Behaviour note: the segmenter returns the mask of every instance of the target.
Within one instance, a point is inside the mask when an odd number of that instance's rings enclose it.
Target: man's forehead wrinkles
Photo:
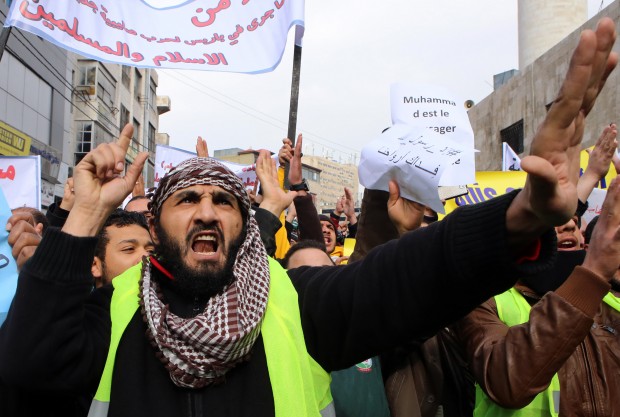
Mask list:
[[[220,197],[224,197],[228,198],[232,200],[236,200],[235,195],[228,191],[218,186],[214,185],[194,185],[189,187],[175,191],[170,198],[178,200],[190,196],[195,196],[199,197],[207,194],[213,197],[217,196]]]

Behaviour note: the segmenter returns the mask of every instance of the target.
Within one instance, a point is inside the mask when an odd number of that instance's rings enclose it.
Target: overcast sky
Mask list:
[[[478,102],[492,92],[493,75],[518,67],[517,23],[517,0],[473,0],[397,1],[374,2],[360,7],[359,1],[345,0],[330,2],[306,0],[306,27],[303,46],[297,131],[304,134],[304,151],[322,155],[329,151],[333,158],[346,160],[346,155],[358,151],[391,123],[389,96],[389,85],[400,80],[444,85],[460,97]],[[158,94],[170,96],[172,104],[170,112],[160,116],[159,132],[169,133],[171,146],[194,151],[197,135],[206,138],[210,150],[235,147],[278,150],[287,132],[293,50],[292,29],[282,61],[274,72],[258,75],[232,74],[201,71],[159,70]],[[601,4],[601,0],[589,0],[589,17],[597,13]],[[603,6],[610,4],[612,0],[603,0]]]

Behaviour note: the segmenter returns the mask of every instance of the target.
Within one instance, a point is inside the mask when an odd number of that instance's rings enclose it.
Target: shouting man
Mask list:
[[[613,21],[604,18],[595,31],[585,31],[574,54],[563,87],[532,142],[532,155],[522,160],[522,168],[529,173],[524,189],[475,206],[462,207],[445,219],[374,249],[361,261],[341,267],[302,267],[286,272],[266,255],[243,183],[226,168],[209,158],[194,158],[179,165],[162,180],[152,202],[151,229],[157,252],[92,294],[90,268],[97,234],[107,216],[132,191],[147,155],[141,154],[123,177],[124,159],[134,128],[126,126],[118,142],[99,145],[74,168],[75,202],[63,230],[50,230],[20,274],[16,296],[0,334],[0,360],[0,378],[8,384],[58,391],[96,390],[91,416],[165,416],[185,414],[196,416],[333,416],[328,371],[349,367],[384,350],[434,332],[467,313],[488,298],[513,286],[517,278],[548,266],[556,247],[552,227],[568,222],[577,207],[578,158],[584,120],[618,58],[611,51],[616,35]],[[280,203],[286,208],[294,197]]]

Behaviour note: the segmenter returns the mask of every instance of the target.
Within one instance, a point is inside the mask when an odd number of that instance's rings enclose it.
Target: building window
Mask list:
[[[303,178],[314,181],[319,182],[320,180],[320,174],[318,171],[310,169],[306,167],[302,167],[302,174]]]
[[[130,113],[128,109],[123,105],[121,103],[120,118],[120,129],[124,128],[125,125],[130,122]]]
[[[100,102],[104,104],[110,110],[114,105],[114,101],[116,94],[116,85],[117,83],[115,79],[103,65],[99,65],[98,69],[97,80],[97,96]]]
[[[137,68],[136,70],[135,68],[134,85],[134,94],[136,101],[140,101],[141,92],[142,76]]]
[[[523,118],[521,120],[506,128],[500,131],[501,142],[506,142],[518,155],[524,151],[524,139],[523,122]]]
[[[130,81],[131,67],[123,65],[122,68],[122,83],[127,89],[128,91],[130,88]]]
[[[133,150],[137,152],[141,152],[140,145],[140,124],[137,119],[134,118],[133,121],[134,130],[134,134],[132,138],[132,143],[131,145]]]
[[[156,130],[154,126],[153,125],[149,123],[148,138],[148,144],[147,144],[149,153],[150,152],[154,152]]]
[[[75,160],[75,164],[78,164],[81,160],[87,153],[91,151],[92,147],[92,141],[94,134],[94,125],[93,121],[78,121],[76,127],[77,131],[76,144]]]
[[[96,68],[95,64],[87,64],[80,67],[78,82],[77,86],[94,86],[96,78]]]
[[[157,86],[152,78],[151,77],[150,87],[150,91],[149,104],[152,110],[156,110],[156,90]]]

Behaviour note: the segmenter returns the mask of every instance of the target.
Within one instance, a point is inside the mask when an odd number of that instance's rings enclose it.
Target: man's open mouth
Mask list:
[[[572,249],[576,247],[577,247],[577,240],[574,238],[567,238],[558,241],[558,249]]]
[[[210,255],[215,254],[217,251],[219,246],[217,237],[212,234],[203,234],[195,237],[192,243],[191,247],[193,252],[201,254]]]

